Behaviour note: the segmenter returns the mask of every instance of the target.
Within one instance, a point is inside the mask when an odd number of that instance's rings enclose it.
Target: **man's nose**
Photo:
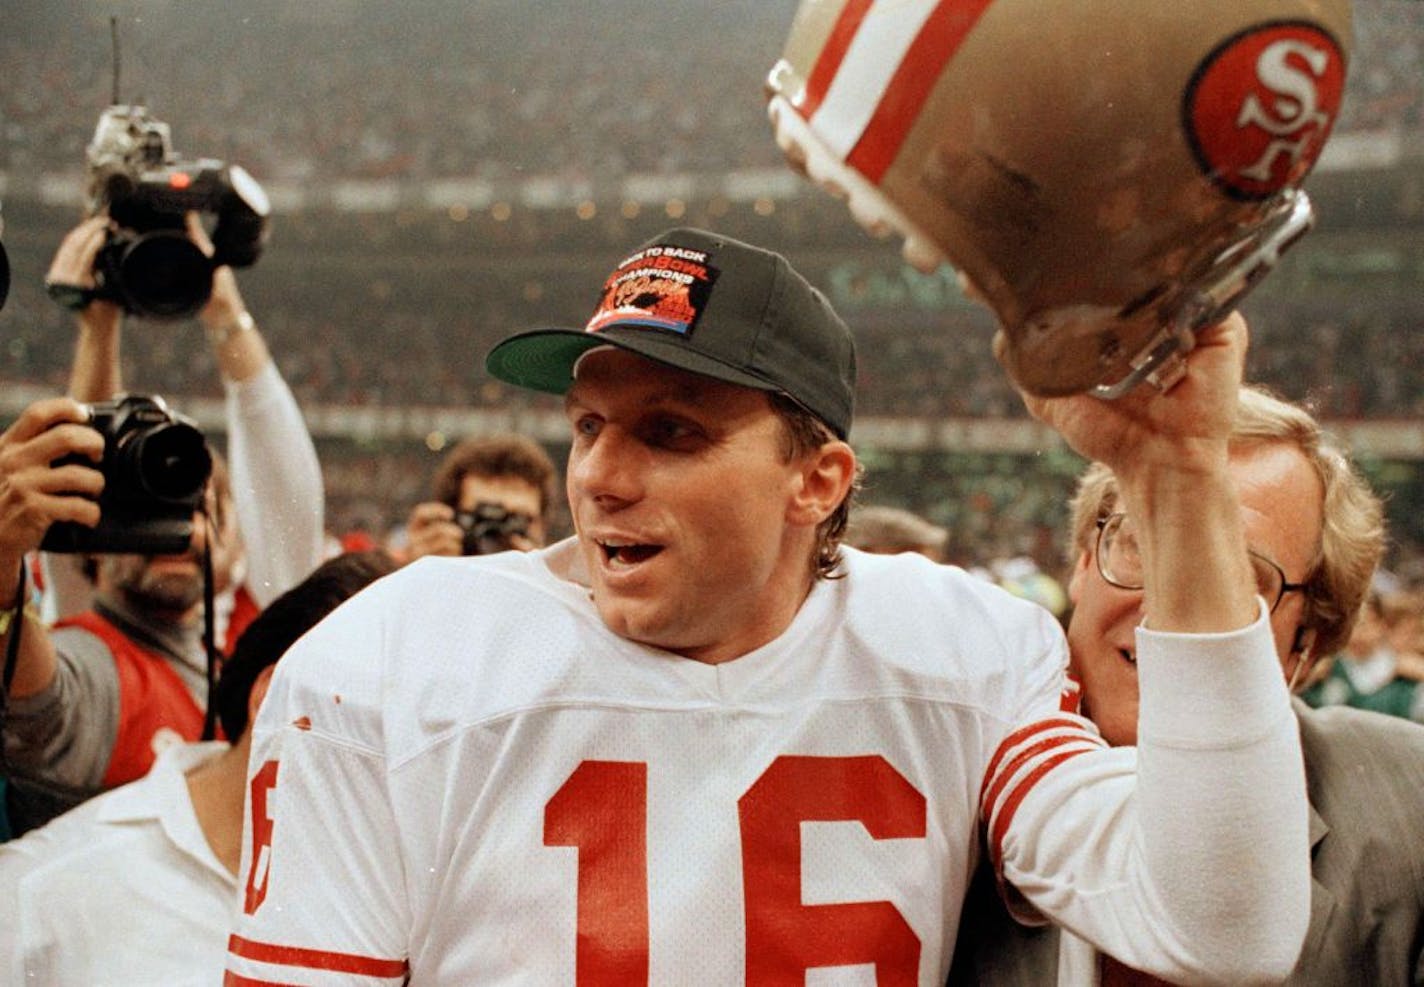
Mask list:
[[[641,496],[641,458],[637,442],[615,428],[605,428],[582,448],[571,463],[570,476],[578,492],[603,504],[635,501]]]

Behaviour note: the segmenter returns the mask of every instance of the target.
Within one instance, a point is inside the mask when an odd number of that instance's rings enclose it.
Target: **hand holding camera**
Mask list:
[[[115,104],[103,112],[87,152],[87,206],[91,217],[108,216],[101,244],[85,243],[90,266],[82,271],[52,269],[46,285],[51,297],[64,307],[84,311],[94,300],[110,301],[130,313],[158,319],[176,319],[194,315],[210,300],[215,270],[225,266],[248,266],[256,261],[266,240],[269,205],[262,188],[243,168],[212,159],[183,160],[172,152],[168,125],[150,117],[144,107]],[[190,214],[215,214],[217,219],[209,244],[196,242],[189,232]]]
[[[508,510],[504,505],[491,501],[482,501],[475,504],[472,510],[456,512],[455,522],[462,532],[462,555],[487,555],[513,549],[528,551],[534,547],[529,537],[529,530],[533,519],[527,514]]]
[[[88,426],[88,410],[69,398],[49,398],[30,404],[0,437],[0,561],[7,569],[40,545],[47,531],[58,522],[91,529],[101,519],[99,502],[106,481],[98,467],[104,455],[104,437]]]
[[[0,557],[19,557],[36,548],[57,552],[177,554],[187,550],[193,534],[192,515],[200,508],[213,463],[204,436],[193,424],[169,411],[158,396],[124,395],[114,400],[85,406],[67,398],[44,399],[29,406],[0,438]]]
[[[471,511],[458,511],[447,504],[433,501],[419,504],[412,510],[407,524],[408,544],[403,560],[409,562],[426,555],[459,556],[492,554],[511,549],[527,551],[537,547],[528,534],[532,518],[520,512],[507,510],[503,505],[489,501],[477,503]]]
[[[40,547],[46,551],[66,553],[135,553],[151,555],[179,554],[187,550],[193,534],[193,514],[200,509],[213,463],[204,435],[193,423],[169,410],[160,396],[122,395],[115,399],[87,406],[89,426],[102,437],[102,454],[96,466],[104,479],[98,501],[100,516],[94,526],[57,520],[45,534]],[[55,461],[56,472],[71,464],[84,465],[81,459],[71,455]]]

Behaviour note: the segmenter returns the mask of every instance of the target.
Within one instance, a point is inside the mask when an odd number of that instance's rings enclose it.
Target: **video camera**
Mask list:
[[[465,556],[495,554],[515,547],[512,541],[513,536],[528,536],[532,518],[522,512],[512,512],[496,502],[482,501],[476,504],[472,511],[458,511],[455,520],[464,532],[462,551]]]
[[[103,110],[86,153],[87,171],[86,202],[90,215],[106,210],[119,229],[111,232],[95,260],[96,297],[115,301],[130,313],[169,320],[195,314],[209,299],[216,265],[249,266],[256,261],[265,243],[270,206],[262,188],[242,167],[207,158],[184,160],[173,154],[169,125],[151,117],[144,106],[116,104]],[[184,223],[187,211],[215,214],[218,218],[211,236],[215,252],[211,260],[188,238]]]
[[[89,425],[104,436],[104,453],[99,467],[106,481],[98,501],[101,517],[94,529],[72,522],[56,522],[46,531],[41,549],[58,553],[135,553],[149,555],[181,554],[188,549],[193,533],[192,515],[202,506],[205,488],[212,470],[212,458],[203,434],[191,421],[170,411],[160,396],[123,395],[113,400],[91,404]],[[89,459],[74,456],[73,462],[94,467]]]

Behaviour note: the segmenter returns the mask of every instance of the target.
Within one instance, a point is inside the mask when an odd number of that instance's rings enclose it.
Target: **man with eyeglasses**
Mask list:
[[[1296,699],[1311,806],[1312,885],[1311,920],[1303,952],[1287,984],[1412,984],[1424,982],[1424,877],[1419,851],[1424,845],[1424,729],[1403,720],[1346,708],[1314,711]],[[1301,408],[1248,385],[1241,390],[1229,450],[1229,471],[1238,494],[1258,591],[1266,603],[1283,674],[1295,692],[1307,679],[1315,658],[1334,653],[1347,639],[1384,548],[1380,501],[1312,417]],[[1112,745],[1136,745],[1139,734],[1135,631],[1144,618],[1144,575],[1137,523],[1125,506],[1112,470],[1097,462],[1082,477],[1072,507],[1072,549],[1076,560],[1068,590],[1074,605],[1068,636],[1074,670],[1081,681],[1083,708]],[[966,906],[951,983],[988,985],[1149,984],[1162,982],[1124,967],[1064,930],[1017,926],[996,901],[992,881],[978,880]],[[1171,564],[1190,569],[1194,560],[1182,557]],[[1203,584],[1215,577],[1211,571],[1199,572]]]

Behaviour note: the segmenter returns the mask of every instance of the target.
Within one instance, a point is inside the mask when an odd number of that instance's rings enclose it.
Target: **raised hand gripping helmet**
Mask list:
[[[946,259],[999,318],[994,351],[1020,388],[1044,396],[1088,391],[1116,398],[1146,379],[1166,389],[1179,377],[1196,330],[1221,319],[1312,223],[1312,206],[1300,186],[1319,154],[1339,111],[1352,32],[1350,0],[1192,0],[1166,4],[1132,0],[802,0],[783,56],[768,78],[769,115],[790,162],[847,200],[854,216],[874,234],[902,234],[907,261],[927,271]]]

